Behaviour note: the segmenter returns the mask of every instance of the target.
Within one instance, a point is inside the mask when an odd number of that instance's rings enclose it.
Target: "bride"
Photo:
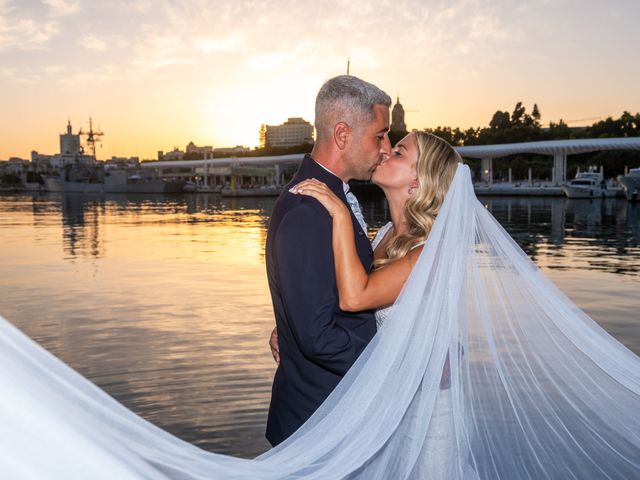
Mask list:
[[[334,217],[334,253],[342,308],[378,307],[379,331],[331,395],[299,430],[277,447],[250,461],[206,452],[167,433],[132,413],[0,318],[0,478],[95,479],[212,479],[357,478],[400,479],[639,478],[640,470],[640,359],[611,337],[549,282],[475,197],[469,171],[449,145],[432,135],[417,132],[403,139],[377,168],[374,178],[388,196],[392,220],[376,238],[375,269],[371,274],[354,267],[350,226],[342,225],[344,213],[319,182],[307,181],[294,187],[295,192],[317,198]]]

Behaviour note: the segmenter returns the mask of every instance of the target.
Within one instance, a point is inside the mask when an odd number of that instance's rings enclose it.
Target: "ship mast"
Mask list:
[[[88,146],[90,154],[96,159],[96,143],[101,143],[101,137],[105,134],[98,130],[93,130],[92,122],[92,118],[90,116],[89,121],[89,129],[87,132],[83,132],[80,128],[79,135],[87,137],[86,142]]]

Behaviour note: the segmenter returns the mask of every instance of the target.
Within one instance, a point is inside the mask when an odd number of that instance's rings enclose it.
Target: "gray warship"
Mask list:
[[[83,133],[82,129],[76,134],[72,133],[70,121],[67,126],[67,132],[60,135],[61,154],[57,156],[59,161],[58,174],[44,177],[45,189],[50,192],[105,193],[180,193],[184,191],[184,181],[165,180],[152,171],[145,169],[125,167],[119,168],[111,168],[103,162],[96,160],[95,145],[104,133],[93,129],[92,119],[89,119],[89,130]],[[80,136],[86,136],[86,142],[89,151],[87,155],[80,143]]]

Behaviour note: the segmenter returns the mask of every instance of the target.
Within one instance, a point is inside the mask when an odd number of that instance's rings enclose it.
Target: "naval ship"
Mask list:
[[[107,168],[104,163],[96,160],[95,145],[104,133],[94,130],[91,117],[89,123],[89,130],[83,133],[82,128],[77,134],[73,134],[70,121],[67,126],[67,132],[60,135],[61,155],[62,165],[58,175],[44,176],[45,190],[52,192],[105,193],[179,193],[184,191],[184,181],[166,180],[159,177],[153,171],[134,168]],[[85,150],[80,144],[80,136],[87,136],[86,142],[89,148],[89,154],[85,154]]]

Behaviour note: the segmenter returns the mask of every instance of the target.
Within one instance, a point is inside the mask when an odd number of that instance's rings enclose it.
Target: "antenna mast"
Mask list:
[[[89,150],[94,159],[96,158],[96,144],[101,142],[100,136],[101,137],[105,134],[98,130],[94,131],[92,125],[92,119],[90,116],[89,123],[89,132],[84,132],[80,128],[79,135],[87,136],[86,142],[89,148]]]

